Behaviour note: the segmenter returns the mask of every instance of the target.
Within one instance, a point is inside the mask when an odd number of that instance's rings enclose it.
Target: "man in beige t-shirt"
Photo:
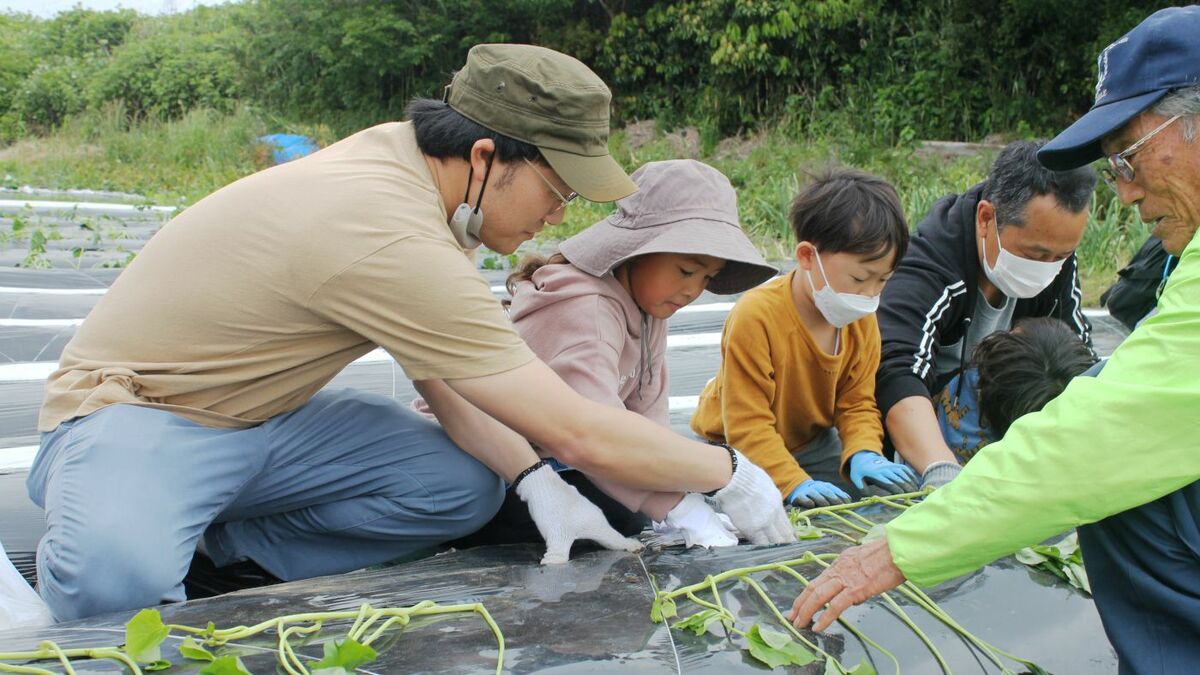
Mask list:
[[[27,482],[32,500],[46,508],[48,529],[38,551],[39,590],[59,620],[183,599],[182,581],[200,537],[218,567],[248,559],[285,581],[352,570],[467,534],[487,522],[502,500],[504,478],[527,504],[549,547],[544,562],[565,562],[572,542],[581,538],[633,551],[638,545],[613,531],[599,511],[539,460],[526,437],[571,466],[652,489],[709,491],[746,536],[759,543],[790,540],[784,514],[764,473],[733,451],[684,440],[639,417],[591,403],[571,391],[517,338],[488,286],[463,252],[482,243],[505,254],[561,218],[563,208],[577,193],[597,202],[618,199],[636,188],[607,152],[609,91],[586,65],[549,49],[520,45],[479,45],[440,101],[415,100],[409,122],[374,126],[310,156],[239,180],[191,206],[157,233],[89,315],[63,353],[59,369],[49,379],[40,420],[43,442]],[[428,401],[442,426],[434,425],[388,398],[352,391],[320,391],[344,366],[378,346],[388,350]]]

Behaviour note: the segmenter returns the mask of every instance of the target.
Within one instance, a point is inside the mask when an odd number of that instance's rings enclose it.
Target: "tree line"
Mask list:
[[[867,135],[884,144],[923,138],[974,140],[996,133],[1046,133],[1059,128],[1090,107],[1097,51],[1166,3],[1112,0],[693,0],[661,2],[629,0],[253,0],[165,16],[145,16],[129,10],[93,11],[77,7],[49,19],[0,13],[0,142],[50,132],[73,114],[110,107],[134,122],[147,117],[172,118],[198,107],[227,112],[242,104],[287,120],[328,122],[341,132],[399,117],[411,96],[437,96],[473,43],[498,41],[531,42],[571,53],[595,69],[614,90],[614,109],[619,119],[655,118],[668,125],[688,123],[722,135],[781,119]]]

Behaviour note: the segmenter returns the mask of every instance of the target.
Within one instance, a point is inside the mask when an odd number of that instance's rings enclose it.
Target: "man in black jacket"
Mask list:
[[[1002,150],[986,180],[961,194],[941,198],[919,225],[906,254],[882,294],[878,317],[882,340],[882,361],[878,372],[876,396],[892,448],[921,474],[923,485],[941,486],[961,470],[940,431],[931,399],[964,364],[977,343],[992,332],[1009,329],[1015,320],[1027,317],[1057,317],[1070,325],[1090,348],[1090,325],[1083,313],[1075,252],[1083,235],[1096,176],[1090,166],[1056,173],[1043,168],[1035,158],[1041,142],[1017,141]]]

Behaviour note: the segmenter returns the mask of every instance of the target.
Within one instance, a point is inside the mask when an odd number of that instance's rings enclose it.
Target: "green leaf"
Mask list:
[[[846,672],[850,675],[877,675],[877,672],[873,665],[867,661],[864,656],[857,666]]]
[[[184,657],[193,660],[213,662],[215,658],[214,655],[198,643],[191,637],[186,637],[179,646],[179,651]]]
[[[756,623],[753,628],[757,628],[758,635],[767,645],[775,649],[785,648],[792,640],[791,636],[766,628],[759,627]]]
[[[1060,554],[1059,549],[1053,546],[1043,545],[1035,545],[1029,548],[1031,548],[1033,552],[1040,554],[1051,560],[1061,560],[1062,556]]]
[[[663,621],[677,616],[677,608],[673,599],[663,596],[656,596],[651,608],[651,620],[655,623],[662,623]]]
[[[154,609],[143,609],[126,624],[126,634],[125,651],[133,660],[142,663],[159,661],[161,657],[160,645],[169,633],[169,629],[163,624],[160,613]]]
[[[821,533],[817,528],[810,525],[799,525],[794,528],[796,537],[801,540],[818,539],[822,537]]]
[[[377,657],[376,651],[369,646],[364,645],[355,640],[347,638],[324,643],[324,658],[312,666],[313,670],[342,668],[347,671],[352,671],[360,665],[374,661]]]
[[[45,246],[47,239],[45,232],[41,229],[36,229],[31,233],[29,248],[31,254],[40,254],[46,252],[46,247]]]
[[[747,634],[748,645],[747,649],[753,657],[772,668],[776,668],[785,665],[806,665],[816,660],[815,655],[788,635],[767,629],[762,628],[757,624],[753,624]]]
[[[691,630],[698,636],[705,634],[709,625],[715,621],[719,620],[721,615],[717,610],[709,609],[705,609],[677,622],[671,626],[674,628],[684,630]]]
[[[1064,567],[1067,577],[1068,582],[1073,586],[1091,595],[1090,581],[1087,576],[1086,570],[1083,565],[1077,563],[1071,562]]]
[[[1072,533],[1053,545],[1036,545],[1018,552],[1015,557],[1019,562],[1039,568],[1056,576],[1073,586],[1090,594],[1090,584],[1087,579],[1076,533]]]
[[[226,655],[216,659],[207,665],[196,674],[198,675],[251,675],[242,662],[240,658],[230,655]]]
[[[1073,532],[1053,546],[1060,552],[1062,558],[1074,557],[1079,552],[1078,537],[1077,532]]]
[[[160,659],[147,664],[141,665],[141,669],[145,671],[157,671],[170,669],[174,666],[170,661]]]
[[[1015,555],[1016,560],[1026,565],[1035,566],[1040,564],[1049,560],[1046,556],[1036,552],[1031,548],[1027,547],[1019,550]]]

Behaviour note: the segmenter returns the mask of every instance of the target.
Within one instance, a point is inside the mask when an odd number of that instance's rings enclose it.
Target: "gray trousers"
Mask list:
[[[846,491],[855,500],[861,496],[859,491],[840,475],[842,446],[837,428],[830,428],[793,454],[800,466],[815,480],[829,482]]]
[[[184,599],[183,580],[201,535],[216,566],[249,559],[284,581],[345,572],[385,561],[474,532],[491,518],[503,500],[502,480],[451,442],[440,427],[387,397],[346,390],[320,392],[302,407],[249,429],[217,429],[197,424],[169,412],[135,405],[115,405],[67,422],[44,436],[26,484],[32,500],[46,510],[47,530],[37,549],[39,591],[59,621]]]

